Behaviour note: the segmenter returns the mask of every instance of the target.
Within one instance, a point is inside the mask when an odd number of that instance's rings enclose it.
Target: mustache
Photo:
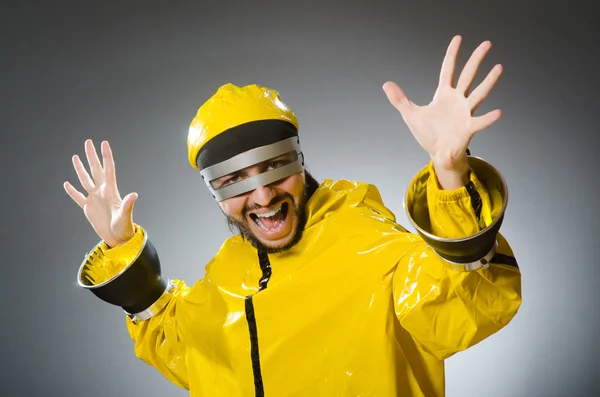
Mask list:
[[[279,193],[271,199],[271,201],[265,206],[263,206],[256,204],[245,207],[242,211],[242,215],[245,217],[250,211],[258,210],[262,208],[270,207],[277,203],[285,200],[286,199],[290,199],[294,204],[294,200],[292,195],[286,192],[282,192],[284,193]]]

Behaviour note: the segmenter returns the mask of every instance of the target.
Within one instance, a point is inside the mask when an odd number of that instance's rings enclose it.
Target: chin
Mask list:
[[[276,240],[272,240],[261,238],[255,234],[247,227],[242,227],[238,224],[237,226],[241,233],[241,235],[257,249],[262,250],[268,254],[281,253],[289,250],[299,242],[302,236],[302,229],[298,227],[298,223],[297,222],[287,235]]]
[[[298,243],[302,236],[305,223],[304,208],[304,204],[302,201],[298,206],[294,205],[293,201],[288,201],[282,204],[282,208],[286,218],[284,223],[280,232],[274,231],[271,236],[263,230],[253,217],[249,215],[240,220],[237,220],[231,217],[227,217],[231,230],[236,229],[240,232],[241,236],[257,249],[262,250],[269,254],[287,251]]]
[[[274,241],[272,240],[265,240],[254,236],[267,251],[268,253],[272,253],[285,251],[292,247],[296,243],[295,238],[296,232],[292,231],[287,235],[283,238]]]
[[[283,252],[288,250],[298,243],[302,234],[302,230],[298,230],[298,220],[293,218],[293,222],[287,234],[277,239],[269,239],[259,236],[255,233],[251,232],[251,236],[246,235],[246,237],[253,245],[256,249],[263,249],[268,253],[274,253]]]

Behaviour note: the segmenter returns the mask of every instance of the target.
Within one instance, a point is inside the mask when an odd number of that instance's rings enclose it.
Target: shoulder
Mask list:
[[[320,184],[319,189],[322,190],[327,190],[333,192],[340,192],[344,193],[361,192],[365,193],[370,191],[374,191],[378,192],[378,188],[374,185],[367,182],[354,180],[344,179],[332,180],[334,179],[326,179]]]
[[[325,179],[308,202],[307,207],[311,218],[321,219],[332,215],[335,213],[351,211],[353,212],[357,209],[372,211],[390,220],[395,221],[395,216],[392,211],[387,208],[384,203],[379,190],[376,186],[371,183],[353,180],[343,179],[335,180],[329,179]]]
[[[225,240],[217,252],[215,258],[227,260],[231,259],[235,256],[238,260],[246,257],[250,258],[255,259],[257,254],[255,248],[244,238],[239,234],[231,237]]]

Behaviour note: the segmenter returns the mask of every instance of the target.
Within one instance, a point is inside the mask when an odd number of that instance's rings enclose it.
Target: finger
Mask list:
[[[439,86],[447,86],[452,87],[454,78],[455,67],[460,45],[462,39],[461,36],[457,35],[451,41],[449,45],[444,59],[442,65],[439,81]]]
[[[92,141],[91,139],[87,139],[85,143],[85,149],[86,155],[90,168],[95,185],[100,185],[104,180],[102,166]]]
[[[472,118],[472,133],[473,135],[477,132],[482,130],[488,127],[495,122],[500,118],[502,114],[501,110],[497,109],[480,116]]]
[[[67,181],[68,182],[64,182],[63,186],[67,194],[82,208],[83,208],[86,202],[86,197],[80,192],[76,189]]]
[[[478,46],[469,59],[462,72],[459,78],[457,85],[457,90],[465,94],[468,92],[474,80],[482,61],[491,48],[491,41],[485,41]]]
[[[88,193],[92,192],[95,188],[95,186],[87,171],[85,169],[83,164],[80,159],[78,155],[74,155],[72,159],[74,167],[80,182],[83,187]]]
[[[138,194],[136,193],[129,193],[123,200],[123,204],[122,208],[123,214],[131,218],[132,220],[132,215],[134,204],[138,198]]]
[[[413,108],[413,104],[408,98],[404,92],[396,83],[392,82],[387,82],[383,85],[383,89],[387,97],[390,102],[402,115],[405,119],[409,116],[410,112]]]
[[[101,149],[103,157],[103,163],[104,169],[105,179],[108,185],[112,186],[116,190],[117,188],[116,177],[114,160],[112,151],[108,142],[104,140],[101,145]]]
[[[502,73],[503,69],[502,65],[498,64],[493,67],[486,77],[483,82],[478,85],[468,97],[469,102],[471,106],[473,112],[489,94],[494,85],[496,84],[499,78]]]

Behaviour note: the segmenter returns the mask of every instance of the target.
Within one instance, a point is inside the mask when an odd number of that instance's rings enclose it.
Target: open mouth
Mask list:
[[[269,236],[279,233],[285,229],[287,223],[289,204],[286,202],[283,203],[269,212],[263,213],[249,213],[250,217],[258,227],[263,234]]]

